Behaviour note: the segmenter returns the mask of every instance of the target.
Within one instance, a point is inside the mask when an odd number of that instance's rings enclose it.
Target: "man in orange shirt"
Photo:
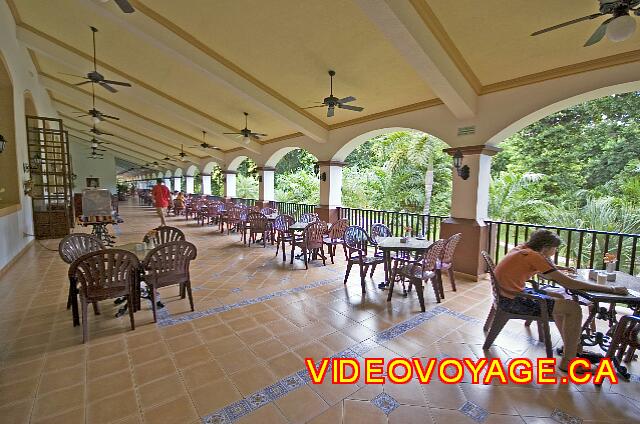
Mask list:
[[[161,226],[166,226],[164,213],[163,209],[165,209],[169,206],[170,196],[170,192],[168,188],[164,185],[162,179],[157,179],[157,184],[153,188],[151,193],[154,200],[156,211],[159,216],[161,220]]]
[[[561,272],[570,268],[555,266],[550,258],[554,257],[561,241],[558,235],[548,230],[541,229],[532,233],[528,241],[523,245],[515,247],[504,257],[496,267],[495,274],[498,281],[500,292],[500,304],[505,310],[515,313],[530,315],[541,315],[539,303],[531,299],[520,297],[514,297],[516,293],[526,292],[545,298],[550,315],[554,320],[564,342],[563,358],[558,366],[561,370],[566,371],[571,360],[576,357],[581,348],[582,309],[576,301],[566,299],[559,294],[553,293],[547,293],[526,288],[524,284],[536,274],[541,274],[547,279],[553,280],[565,288],[627,295],[627,288],[593,284],[574,279]]]

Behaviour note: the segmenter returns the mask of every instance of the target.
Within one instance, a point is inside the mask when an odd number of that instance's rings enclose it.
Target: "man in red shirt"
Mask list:
[[[170,192],[168,188],[164,185],[162,179],[157,179],[157,183],[154,187],[151,192],[153,197],[156,210],[161,220],[161,226],[166,226],[165,220],[164,213],[163,209],[165,209],[169,206],[170,196]]]

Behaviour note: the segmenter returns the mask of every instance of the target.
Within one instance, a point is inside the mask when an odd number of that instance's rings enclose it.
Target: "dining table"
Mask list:
[[[432,241],[421,238],[383,237],[376,238],[377,248],[383,252],[384,266],[385,282],[388,286],[388,292],[387,301],[391,301],[394,287],[394,279],[391,275],[392,266],[391,261],[392,257],[391,252],[397,252],[414,253],[417,255],[424,255],[433,245]],[[422,310],[424,311],[424,299],[418,294]]]

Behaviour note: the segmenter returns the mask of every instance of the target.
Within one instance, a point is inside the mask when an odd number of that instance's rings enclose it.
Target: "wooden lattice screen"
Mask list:
[[[30,195],[32,199],[34,228],[35,235],[37,239],[59,238],[68,234],[70,228],[73,224],[71,174],[72,175],[68,138],[68,134],[64,130],[62,120],[35,116],[27,116],[27,128],[29,163],[28,168],[31,178],[31,190]]]

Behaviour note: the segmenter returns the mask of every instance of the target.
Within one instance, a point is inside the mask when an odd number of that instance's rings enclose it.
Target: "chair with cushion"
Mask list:
[[[353,264],[358,264],[360,271],[362,293],[366,292],[365,279],[367,271],[370,266],[374,269],[379,264],[384,264],[384,258],[380,256],[370,256],[366,253],[369,246],[370,238],[366,231],[361,226],[350,226],[345,229],[344,238],[344,243],[347,253],[347,268],[344,280],[345,285],[347,281]]]
[[[437,262],[436,269],[441,286],[441,296],[444,300],[444,290],[442,287],[442,270],[447,270],[449,279],[453,291],[456,292],[455,277],[452,267],[455,250],[462,237],[462,233],[457,233],[448,238],[441,257]]]
[[[152,241],[157,246],[163,244],[174,241],[184,240],[186,239],[184,233],[179,229],[175,227],[169,226],[160,226],[155,229],[155,234],[152,238],[145,234],[143,241],[145,243]]]
[[[440,284],[436,270],[436,264],[441,255],[447,240],[437,240],[429,249],[424,256],[413,259],[406,257],[407,258],[395,257],[394,262],[391,280],[390,293],[393,292],[394,283],[398,277],[403,281],[406,277],[410,283],[409,291],[411,290],[411,286],[415,286],[422,312],[425,312],[424,293],[424,288],[430,281],[438,304],[441,302],[440,295]]]
[[[490,276],[494,301],[484,326],[484,332],[488,331],[483,347],[484,350],[489,349],[501,331],[509,320],[516,319],[527,321],[536,321],[538,325],[539,339],[545,343],[547,357],[552,358],[553,354],[550,332],[549,322],[553,322],[553,318],[549,316],[547,302],[545,298],[537,295],[526,293],[519,293],[515,296],[530,299],[537,303],[540,311],[540,315],[529,315],[513,313],[504,309],[501,305],[500,298],[499,284],[495,274],[495,266],[492,259],[484,250],[481,254],[486,263]]]
[[[96,237],[89,234],[78,233],[65,236],[59,243],[58,252],[63,261],[70,264],[83,255],[105,249],[103,243]],[[67,309],[77,305],[74,301],[77,295],[76,289],[75,285],[70,283],[68,294]],[[76,308],[73,312],[74,321],[74,325],[79,325],[78,312]],[[93,305],[95,314],[99,314],[99,309],[96,301]]]
[[[340,219],[331,225],[331,226],[327,234],[323,238],[323,242],[328,246],[328,250],[330,255],[331,262],[334,263],[334,258],[336,251],[337,245],[342,245],[345,253],[345,258],[347,257],[346,248],[344,245],[344,233],[346,229],[349,225],[349,221],[346,219]]]
[[[194,244],[184,241],[175,241],[159,246],[148,253],[142,264],[144,272],[144,277],[150,293],[153,312],[154,322],[156,322],[156,291],[160,288],[175,285],[179,285],[187,290],[180,291],[180,298],[185,299],[185,291],[189,299],[191,311],[194,311],[194,307],[190,277],[189,267],[191,261],[195,259],[197,255],[197,250]]]
[[[274,224],[274,228],[276,239],[276,255],[277,257],[280,247],[282,247],[282,252],[283,262],[286,261],[286,244],[291,242],[293,237],[289,231],[289,226],[295,223],[295,219],[290,215],[280,215],[275,218]]]
[[[302,214],[299,220],[299,222],[304,223],[308,223],[315,222],[320,220],[319,215],[315,213],[304,213],[306,214]]]
[[[326,265],[326,257],[324,253],[324,248],[323,237],[327,229],[327,224],[322,221],[317,221],[309,224],[303,231],[302,237],[293,237],[291,241],[291,264],[293,264],[295,247],[300,247],[304,257],[305,269],[308,269],[309,255],[313,254],[314,260],[318,253],[320,254],[324,265]]]
[[[88,340],[88,319],[87,314],[88,304],[108,299],[123,297],[127,299],[129,306],[129,312],[131,329],[135,330],[134,313],[134,288],[139,276],[139,261],[134,253],[118,249],[109,249],[85,254],[72,263],[68,273],[70,281],[76,286],[80,285],[79,294],[82,306],[83,344]]]

